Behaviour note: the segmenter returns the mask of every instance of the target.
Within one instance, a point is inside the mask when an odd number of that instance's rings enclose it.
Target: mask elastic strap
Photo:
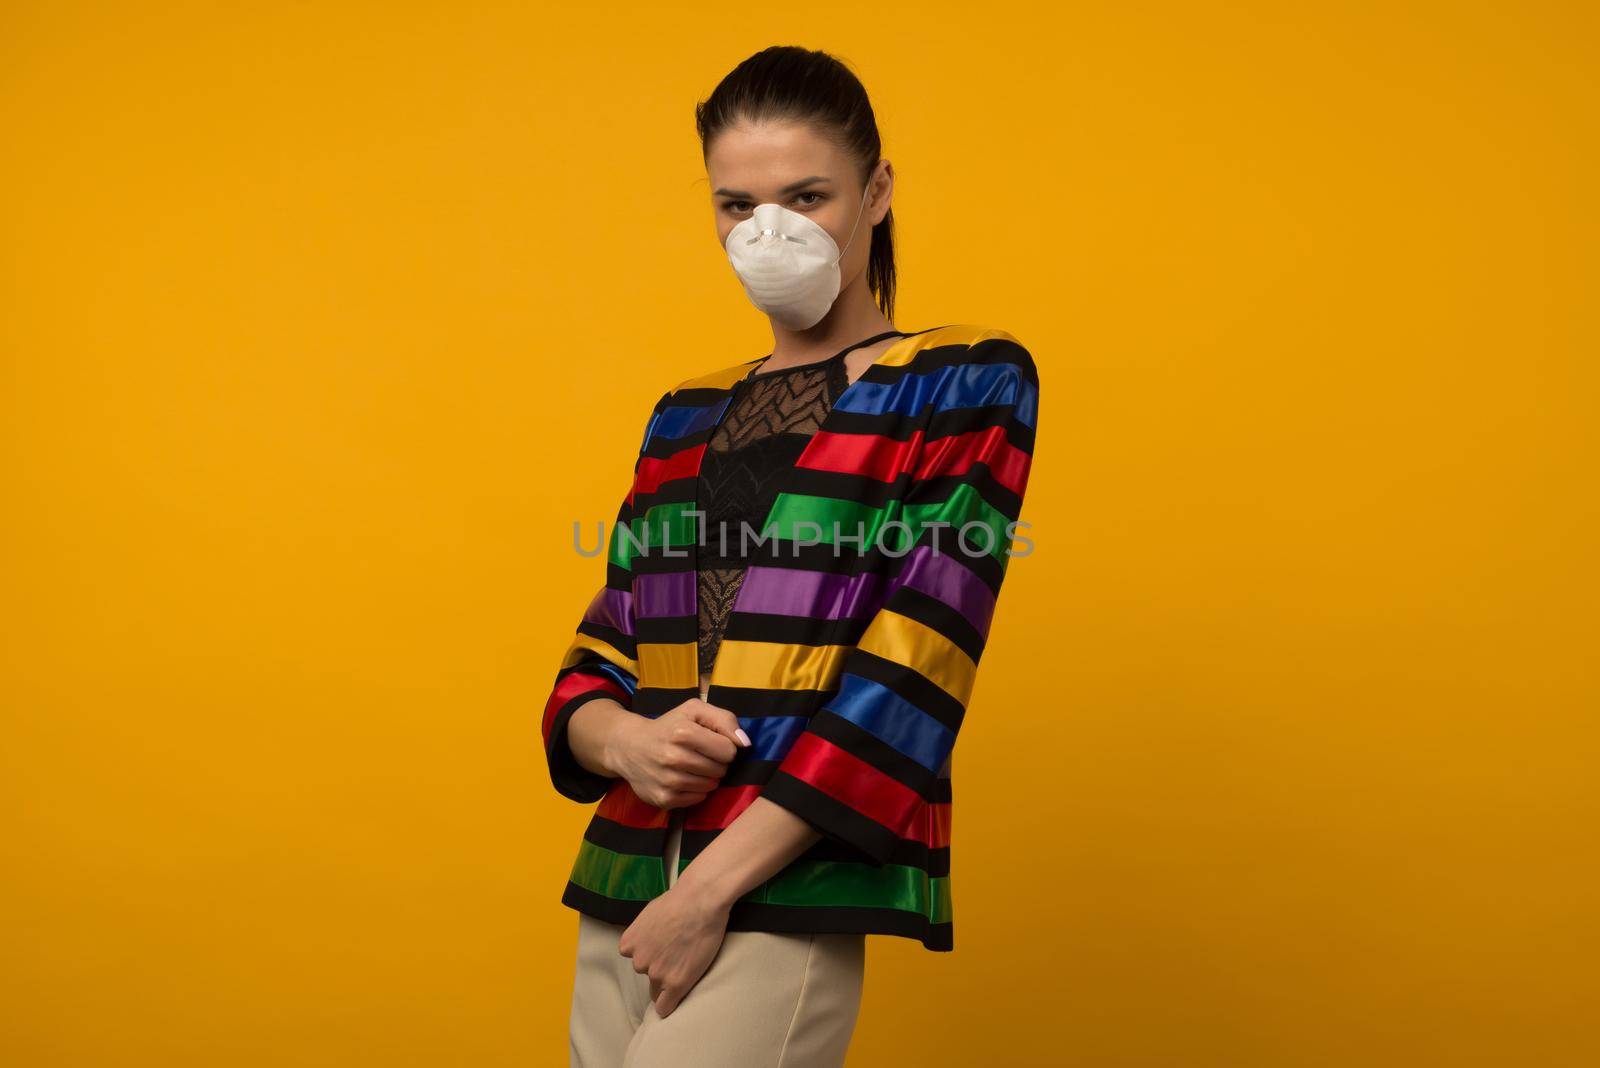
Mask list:
[[[853,241],[865,204],[870,188],[870,180],[864,189],[861,203],[858,209],[858,214],[852,229],[852,235],[847,239],[846,246],[841,251],[839,257],[835,260],[835,265],[841,262],[844,255],[850,245]]]

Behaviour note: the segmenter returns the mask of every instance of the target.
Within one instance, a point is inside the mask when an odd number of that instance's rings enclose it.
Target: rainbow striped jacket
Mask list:
[[[951,950],[951,751],[969,703],[1028,480],[1040,389],[1032,357],[1009,332],[969,325],[947,325],[905,335],[845,390],[784,479],[764,528],[784,549],[751,566],[737,594],[712,673],[706,700],[734,712],[753,743],[737,753],[716,790],[683,812],[680,871],[759,795],[788,808],[823,832],[814,846],[733,905],[728,930],[883,933],[918,939],[930,950]],[[665,892],[668,811],[643,802],[623,779],[601,776],[578,764],[566,742],[565,724],[583,702],[605,696],[644,716],[657,716],[698,695],[695,544],[702,540],[694,509],[701,456],[739,381],[755,360],[674,386],[653,407],[631,483],[608,542],[605,584],[590,603],[562,660],[542,716],[542,736],[553,784],[563,796],[596,806],[560,901],[579,911],[615,923],[628,924],[650,899]]]

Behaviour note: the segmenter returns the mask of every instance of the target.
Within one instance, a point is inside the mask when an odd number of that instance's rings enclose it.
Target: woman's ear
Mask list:
[[[894,179],[892,162],[885,158],[880,161],[880,165],[869,179],[869,187],[872,191],[869,196],[872,206],[871,220],[874,227],[881,222],[890,210],[894,183]]]

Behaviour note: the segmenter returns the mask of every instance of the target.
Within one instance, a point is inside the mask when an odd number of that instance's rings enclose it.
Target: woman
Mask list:
[[[674,386],[655,405],[609,546],[606,585],[593,600],[564,658],[542,720],[553,784],[571,799],[598,803],[561,901],[581,913],[571,1016],[571,1064],[582,1067],[840,1065],[859,1013],[866,933],[916,938],[931,950],[950,950],[950,751],[968,702],[1027,482],[1039,387],[1031,356],[1008,332],[961,324],[901,332],[893,326],[892,167],[881,155],[873,111],[858,79],[827,53],[775,46],[739,64],[696,111],[719,237],[750,300],[772,320],[772,353]]]

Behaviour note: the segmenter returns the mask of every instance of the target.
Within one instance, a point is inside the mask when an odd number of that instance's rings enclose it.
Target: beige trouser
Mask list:
[[[865,943],[863,934],[728,931],[709,968],[667,1017],[660,1017],[649,997],[649,981],[617,947],[624,927],[579,913],[577,956],[569,1026],[571,1068],[837,1068],[843,1064],[859,1011],[864,979]],[[666,857],[669,887],[677,882],[680,810],[671,810]]]

